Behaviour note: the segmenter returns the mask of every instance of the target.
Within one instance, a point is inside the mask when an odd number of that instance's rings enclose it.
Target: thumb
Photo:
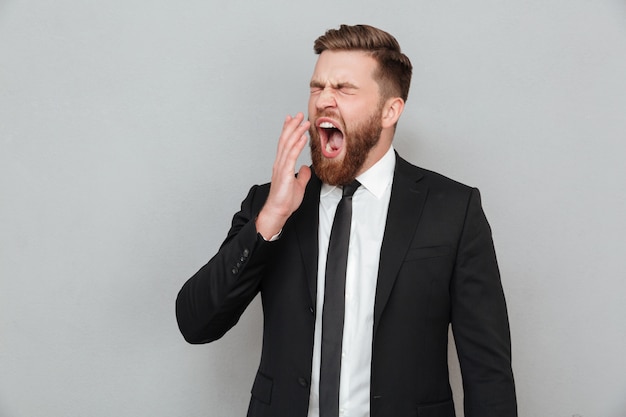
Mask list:
[[[305,165],[302,165],[299,170],[297,177],[297,182],[304,188],[310,179],[311,177],[311,168]]]

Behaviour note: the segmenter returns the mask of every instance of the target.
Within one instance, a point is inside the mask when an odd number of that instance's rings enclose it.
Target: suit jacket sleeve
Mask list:
[[[509,326],[504,296],[491,235],[491,230],[482,209],[478,190],[473,189],[467,208],[465,221],[458,248],[457,260],[451,285],[452,307],[452,326],[463,379],[465,411],[466,417],[481,417],[488,416],[511,417],[517,416],[516,398],[511,363],[511,350]]]
[[[272,244],[265,241],[258,235],[254,221],[267,196],[268,186],[254,186],[242,204],[239,212],[234,215],[231,227],[226,238],[216,255],[184,284],[178,294],[176,302],[176,315],[180,331],[188,342],[196,344],[210,342],[220,338],[237,323],[242,313],[258,292],[264,268],[263,260]]]

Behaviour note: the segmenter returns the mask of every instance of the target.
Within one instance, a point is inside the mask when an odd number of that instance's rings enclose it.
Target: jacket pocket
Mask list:
[[[455,417],[455,413],[454,404],[452,400],[444,402],[426,405],[418,406],[417,417]]]
[[[449,246],[433,246],[431,247],[426,247],[410,248],[405,257],[405,262],[413,260],[432,258],[446,256],[450,254],[451,250]]]
[[[271,403],[272,390],[273,384],[273,380],[260,372],[257,372],[253,386],[251,392],[252,396],[256,399],[268,405]]]

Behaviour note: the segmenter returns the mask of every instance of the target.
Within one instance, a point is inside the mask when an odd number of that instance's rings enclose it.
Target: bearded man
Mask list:
[[[452,326],[463,377],[465,417],[517,416],[507,312],[489,226],[482,210],[478,190],[414,166],[397,155],[391,142],[408,96],[412,67],[395,38],[381,30],[367,25],[341,26],[316,39],[314,49],[319,56],[311,80],[307,121],[302,113],[285,118],[270,184],[252,187],[217,254],[182,286],[176,302],[177,319],[184,338],[191,343],[207,343],[220,338],[234,325],[254,297],[261,293],[264,318],[262,353],[247,416],[286,417],[402,417],[407,416],[455,417],[447,365],[448,327]],[[294,177],[296,162],[306,143],[309,131],[312,167],[302,166]]]

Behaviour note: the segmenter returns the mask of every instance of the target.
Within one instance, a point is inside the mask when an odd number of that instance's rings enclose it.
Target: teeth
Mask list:
[[[318,125],[322,128],[337,128],[330,122],[323,122]]]
[[[327,152],[332,152],[332,148],[330,144],[331,143],[327,143],[325,148]]]

